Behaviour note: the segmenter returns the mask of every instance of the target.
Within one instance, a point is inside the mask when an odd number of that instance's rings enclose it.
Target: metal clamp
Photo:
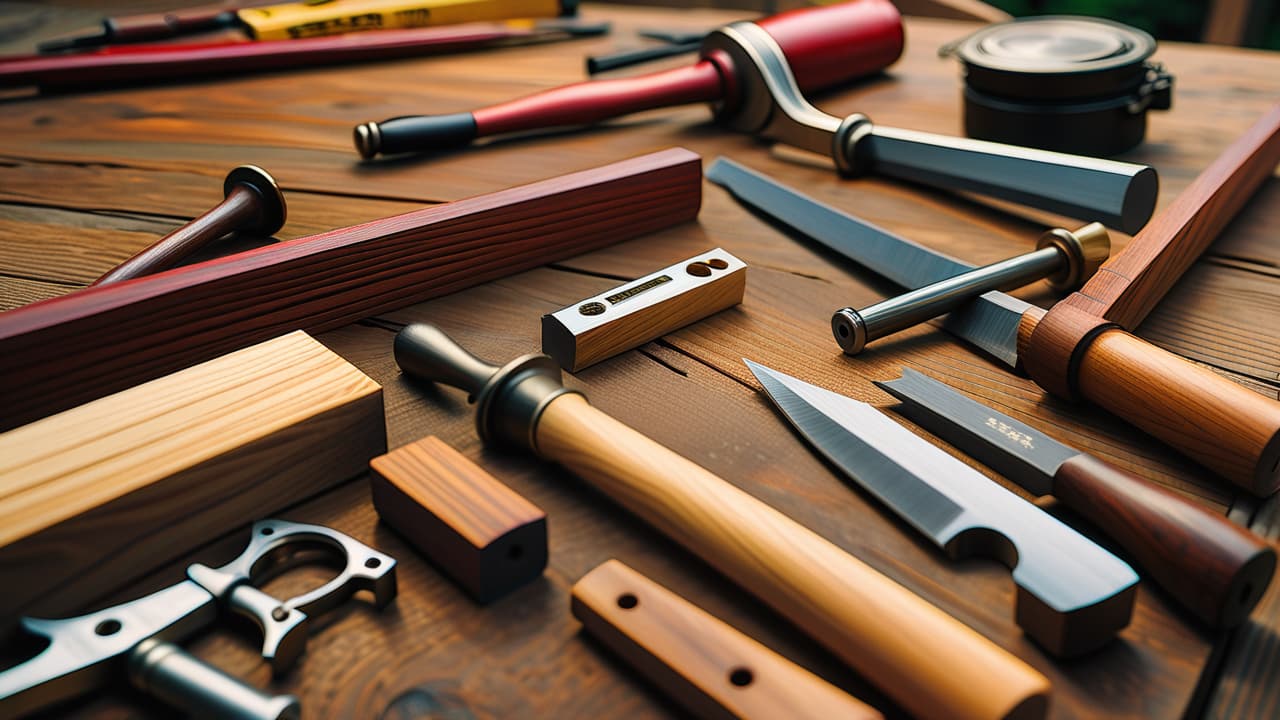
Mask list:
[[[0,716],[11,717],[28,713],[107,684],[127,667],[130,679],[137,687],[195,715],[262,719],[297,718],[297,700],[291,696],[269,696],[181,651],[175,644],[214,623],[222,606],[252,618],[263,630],[263,657],[270,661],[274,672],[284,672],[304,649],[309,616],[331,610],[360,589],[372,591],[376,608],[383,608],[396,594],[394,559],[328,527],[265,519],[253,525],[250,543],[236,559],[218,569],[195,563],[187,569],[189,579],[136,600],[75,618],[49,619],[21,618],[25,632],[48,639],[49,645],[35,657],[0,673]],[[298,564],[300,550],[319,548],[343,558],[344,569],[327,584],[282,602],[253,586],[278,570]]]

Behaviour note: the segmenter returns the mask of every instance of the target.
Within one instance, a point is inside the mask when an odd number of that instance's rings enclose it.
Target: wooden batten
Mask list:
[[[572,587],[571,611],[585,629],[697,718],[772,720],[778,718],[821,720],[877,720],[883,716],[879,712],[617,560],[610,560],[587,574]]]
[[[90,288],[0,314],[0,431],[22,424],[292,330],[321,331],[695,219],[701,202],[701,158],[686,149],[674,148],[580,172],[273,245],[116,284]]]
[[[0,435],[0,577],[6,581],[0,596],[0,626],[8,626],[20,614],[51,617],[72,613],[149,570],[180,557],[209,540],[264,517],[364,471],[370,458],[386,450],[381,386],[303,332],[295,332],[241,350],[10,431]]]
[[[371,482],[373,503],[381,519],[405,537],[420,552],[468,592],[477,602],[488,603],[541,576],[548,560],[546,514],[434,435],[373,459]]]

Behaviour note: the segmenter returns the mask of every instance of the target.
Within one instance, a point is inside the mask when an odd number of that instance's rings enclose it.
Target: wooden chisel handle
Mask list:
[[[882,714],[617,560],[610,560],[588,573],[572,587],[571,611],[589,632],[698,718],[773,720],[784,717],[796,720],[879,720]]]
[[[578,394],[562,394],[551,401],[542,412],[534,433],[538,455],[561,464],[701,558],[773,608],[858,671],[916,717],[979,718],[1038,718],[1046,714],[1050,684],[1043,675],[978,633],[773,508],[595,408]]]
[[[1157,485],[1090,455],[1080,454],[1066,461],[1054,476],[1054,496],[1095,523],[1124,548],[1152,579],[1204,622],[1215,628],[1231,628],[1242,622],[1260,600],[1272,578],[1276,564],[1276,553],[1266,541],[1225,519]]]
[[[1080,397],[1090,401],[1170,445],[1240,487],[1258,496],[1268,496],[1280,488],[1280,401],[1266,397],[1075,308],[1059,306],[1039,319],[1034,312],[1024,313],[1019,332],[1019,355],[1032,378],[1043,388],[1062,397]],[[1064,350],[1060,345],[1073,342],[1075,337],[1084,337],[1072,350]],[[1070,386],[1059,385],[1059,377],[1070,378]],[[1070,358],[1065,368],[1057,359]]]

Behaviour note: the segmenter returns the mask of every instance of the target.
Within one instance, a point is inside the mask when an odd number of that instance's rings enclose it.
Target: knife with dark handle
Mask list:
[[[1128,552],[1143,570],[1176,600],[1212,628],[1233,628],[1245,619],[1263,595],[1276,569],[1276,553],[1266,541],[1210,511],[1141,477],[1058,442],[1039,431],[959,393],[947,385],[906,368],[901,379],[876,384],[903,402],[900,412],[1037,495],[1049,494],[1092,522]]]

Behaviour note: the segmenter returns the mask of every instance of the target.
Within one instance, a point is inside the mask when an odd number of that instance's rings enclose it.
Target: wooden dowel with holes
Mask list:
[[[571,610],[587,631],[698,718],[718,720],[774,720],[785,717],[794,720],[878,720],[883,715],[738,630],[617,560],[610,560],[586,574],[572,587]]]
[[[577,393],[555,397],[542,412],[534,433],[538,455],[561,464],[716,568],[743,588],[750,591],[854,668],[916,717],[946,717],[961,720],[1044,717],[1051,685],[1043,675],[978,633],[773,508],[595,408]]]

